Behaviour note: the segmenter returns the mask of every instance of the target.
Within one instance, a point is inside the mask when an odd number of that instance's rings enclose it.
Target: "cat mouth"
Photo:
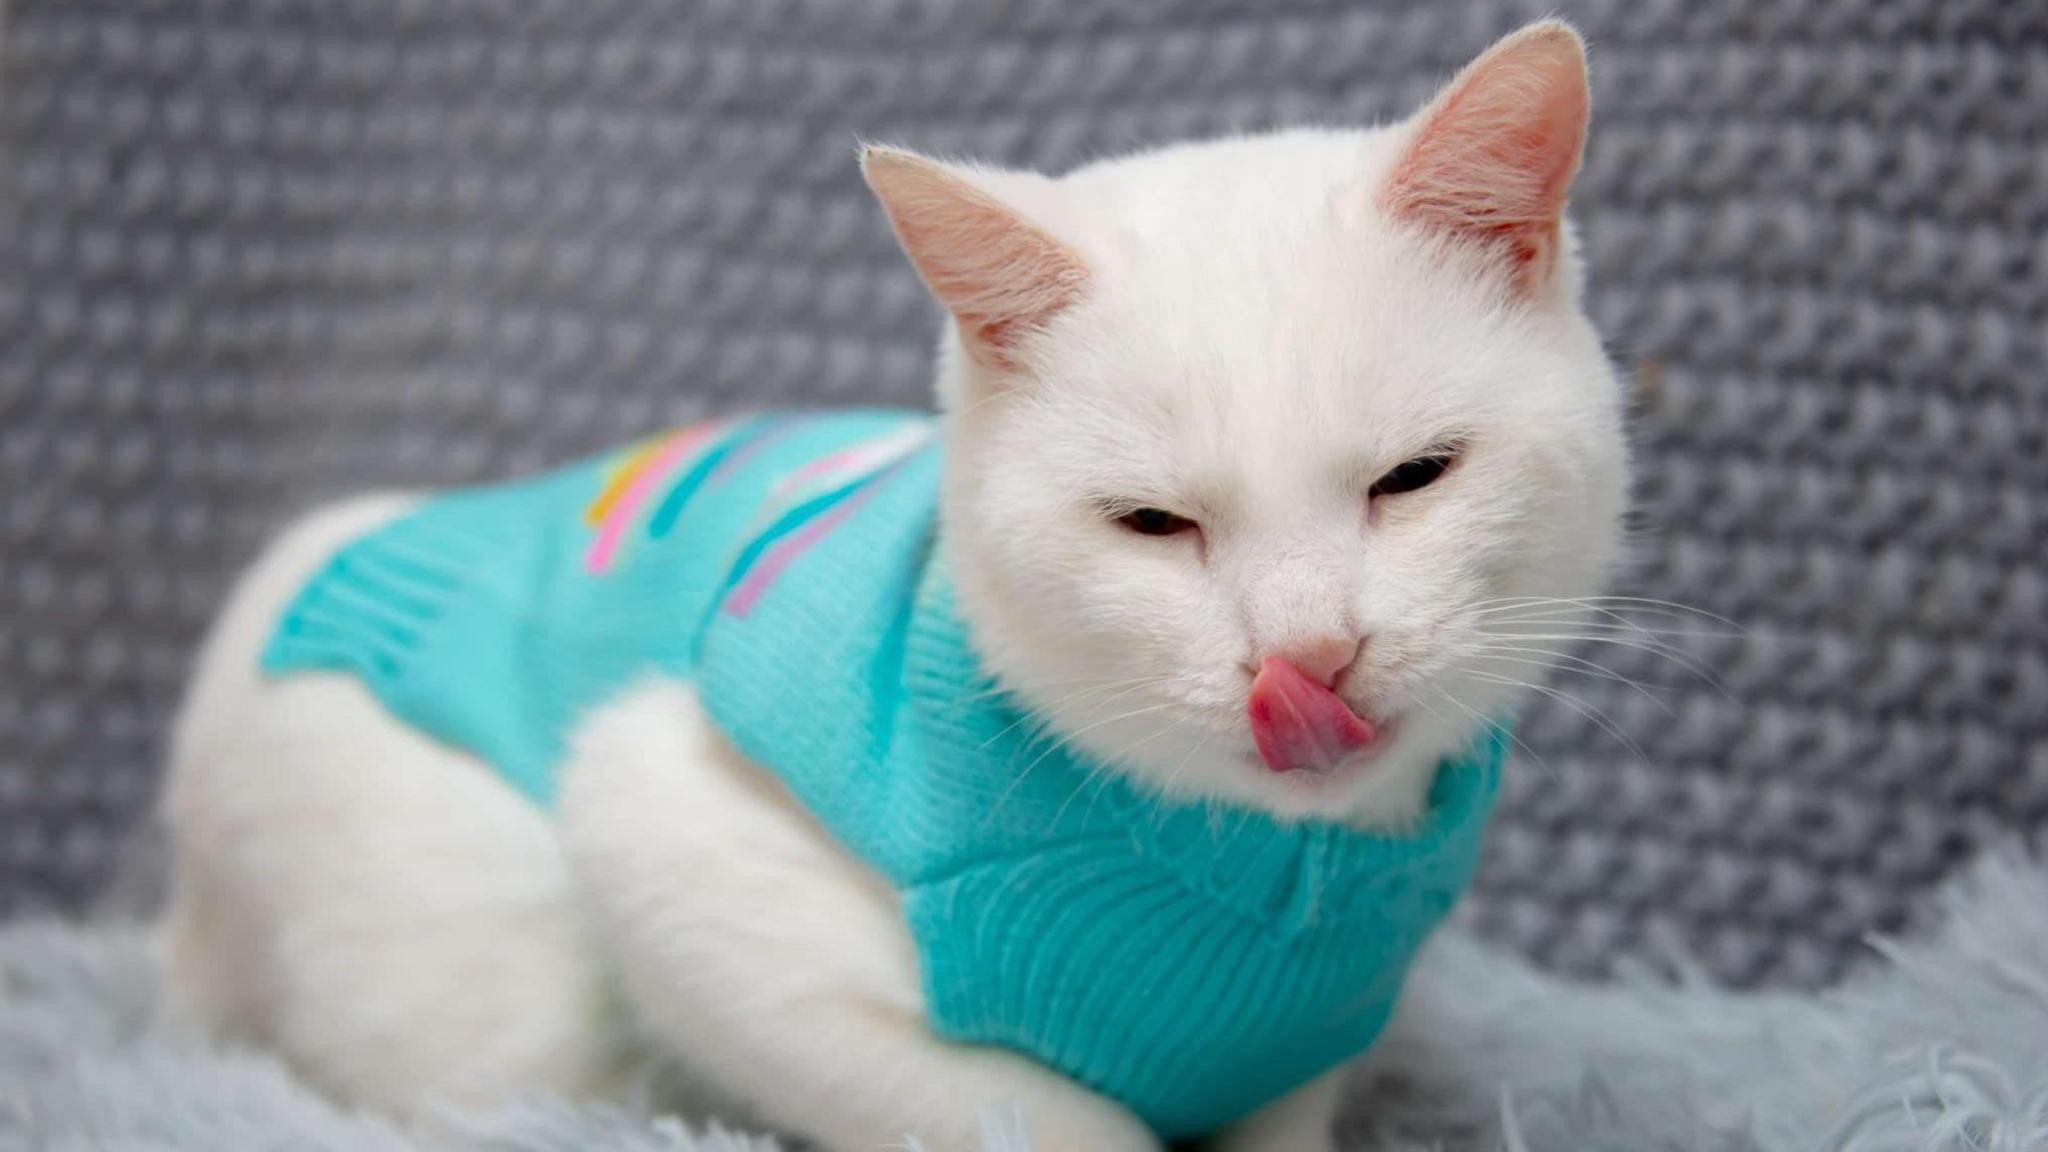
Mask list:
[[[1269,771],[1282,775],[1329,776],[1369,759],[1386,743],[1388,722],[1363,715],[1327,687],[1279,657],[1268,657],[1261,665],[1249,692],[1246,715],[1260,762]]]

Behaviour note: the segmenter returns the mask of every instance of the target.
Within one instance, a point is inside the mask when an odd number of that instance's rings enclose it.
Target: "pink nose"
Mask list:
[[[1364,645],[1364,639],[1338,634],[1325,634],[1277,647],[1267,655],[1282,659],[1323,687],[1332,687],[1336,679],[1357,657]]]

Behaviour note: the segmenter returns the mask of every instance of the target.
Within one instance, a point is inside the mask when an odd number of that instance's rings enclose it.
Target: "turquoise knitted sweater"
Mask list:
[[[444,494],[344,547],[290,603],[262,659],[270,674],[336,669],[358,676],[395,715],[444,742],[474,753],[540,804],[550,803],[565,740],[579,717],[649,670],[692,681],[710,716],[746,755],[776,773],[831,833],[897,887],[920,958],[932,1026],[949,1039],[1014,1047],[1126,1103],[1167,1138],[1205,1132],[1244,1115],[1368,1047],[1383,1026],[1414,951],[1469,881],[1499,775],[1502,735],[1441,766],[1424,824],[1411,835],[1376,836],[1328,822],[1281,822],[1245,808],[1165,801],[1043,735],[981,670],[933,545],[941,459],[928,417],[874,411],[754,417],[687,428],[628,451],[521,482]]]

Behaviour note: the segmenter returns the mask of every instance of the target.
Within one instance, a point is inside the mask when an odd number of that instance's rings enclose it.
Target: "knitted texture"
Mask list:
[[[699,424],[626,450],[525,480],[445,493],[339,551],[290,603],[262,658],[267,671],[337,667],[357,674],[401,717],[448,743],[476,752],[533,799],[551,800],[564,742],[578,720],[645,669],[689,676],[713,604],[739,619],[800,546],[867,493],[861,486],[931,439],[927,419],[900,412],[854,412],[821,419],[784,415]],[[862,636],[775,635],[772,666],[814,653],[823,659]],[[762,702],[785,725],[791,709]],[[869,546],[886,550],[891,542],[878,533]]]
[[[1390,6],[1347,0],[1196,0],[1184,4],[597,0],[214,0],[206,5],[10,0],[0,44],[0,907],[77,906],[107,877],[116,844],[147,809],[192,645],[238,571],[291,514],[363,486],[435,485],[526,473],[656,428],[769,404],[925,403],[935,317],[853,169],[856,137],[1057,167],[1139,144],[1267,123],[1365,123],[1401,114],[1497,34],[1552,11],[1576,20],[1592,42],[1595,126],[1573,204],[1590,264],[1588,307],[1640,388],[1633,424],[1643,484],[1635,565],[1619,591],[1693,604],[1738,621],[1744,636],[1685,642],[1727,693],[1640,651],[1585,651],[1653,687],[1674,716],[1623,685],[1580,677],[1556,681],[1629,736],[1629,748],[1563,701],[1532,700],[1470,909],[1479,929],[1559,968],[1590,973],[1679,944],[1727,980],[1814,983],[1837,973],[1871,930],[1898,927],[1914,894],[2000,830],[2048,824],[2048,239],[2048,5],[2010,0],[1518,0]]]
[[[927,420],[898,414],[858,413],[692,427],[627,453],[520,482],[442,495],[340,549],[287,608],[262,661],[273,676],[320,669],[353,672],[398,716],[485,759],[536,800],[549,800],[573,722],[652,669],[693,683],[706,711],[740,750],[779,776],[826,828],[901,890],[936,1031],[957,1040],[1012,1046],[1124,1102],[1166,1137],[1197,1135],[1240,1117],[1367,1048],[1386,1022],[1413,954],[1471,879],[1506,742],[1490,730],[1473,756],[1440,768],[1428,817],[1414,834],[1380,837],[1326,822],[1280,822],[1248,809],[1170,801],[1136,788],[1018,713],[982,671],[956,609],[935,533],[941,460]]]

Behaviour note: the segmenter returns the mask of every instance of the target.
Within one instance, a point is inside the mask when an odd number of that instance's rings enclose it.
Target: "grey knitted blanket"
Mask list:
[[[935,319],[855,178],[855,136],[1060,168],[1108,150],[1234,128],[1397,115],[1499,32],[1560,8],[1589,35],[1597,90],[1595,134],[1575,208],[1592,262],[1591,309],[1639,386],[1640,558],[1625,590],[1712,610],[1747,632],[1687,646],[1725,692],[1640,649],[1585,653],[1655,687],[1669,713],[1621,683],[1580,677],[1534,707],[1471,916],[1479,931],[1562,969],[1593,973],[1678,940],[1721,978],[1813,984],[1841,971],[1869,929],[1899,927],[1915,893],[2000,832],[2048,825],[2048,5],[2020,0],[1549,0],[1422,4],[1319,0],[885,0],[529,0],[216,0],[201,4],[8,0],[0,51],[0,909],[76,908],[106,880],[115,846],[147,806],[190,647],[238,568],[289,513],[364,484],[452,482],[527,469],[713,410],[780,402],[921,401]]]

